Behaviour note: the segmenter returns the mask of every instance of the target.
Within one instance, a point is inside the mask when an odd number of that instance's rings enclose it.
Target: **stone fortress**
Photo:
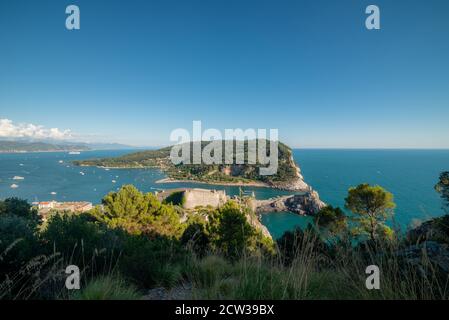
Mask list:
[[[318,193],[309,187],[308,191],[303,193],[276,197],[268,199],[263,199],[259,200],[255,198],[254,193],[249,194],[245,193],[241,195],[250,200],[247,203],[255,213],[260,213],[271,212],[288,211],[303,215],[314,215],[326,205],[319,199]],[[205,207],[209,206],[215,208],[219,208],[231,198],[227,196],[225,190],[213,190],[197,188],[180,188],[178,189],[169,189],[165,191],[157,193],[157,197],[162,201],[173,193],[178,192],[182,193],[183,201],[181,206],[185,209],[194,209],[198,207]],[[232,197],[234,198],[238,200],[238,197]]]
[[[209,206],[216,208],[222,206],[228,199],[224,190],[212,190],[196,188],[191,189],[186,189],[183,191],[184,195],[184,199],[183,207],[186,209],[194,209],[195,207],[202,206],[204,207]]]
[[[156,192],[157,197],[161,201],[165,200],[169,196],[174,193],[181,193],[183,198],[182,205],[183,209],[193,209],[197,207],[205,207],[210,206],[214,208],[219,208],[229,200],[229,198],[224,190],[213,190],[198,188],[179,188],[175,189],[170,189],[160,192]]]

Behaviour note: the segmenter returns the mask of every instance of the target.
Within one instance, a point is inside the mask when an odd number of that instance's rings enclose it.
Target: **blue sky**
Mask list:
[[[2,0],[0,4],[0,119],[10,119],[14,126],[26,128],[31,124],[44,128],[58,128],[92,140],[118,142],[139,145],[168,145],[171,130],[181,127],[191,130],[193,120],[201,120],[204,128],[278,128],[281,140],[294,147],[419,147],[430,148],[449,147],[449,1],[375,1],[352,0],[330,1],[196,0],[102,1],[98,0],[46,1]],[[365,28],[365,8],[370,4],[379,5],[381,13],[381,30],[370,31]],[[81,30],[69,31],[65,28],[65,6],[77,4],[81,12]]]

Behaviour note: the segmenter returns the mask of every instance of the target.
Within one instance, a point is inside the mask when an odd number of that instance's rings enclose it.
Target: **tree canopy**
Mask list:
[[[438,183],[435,186],[435,190],[440,194],[446,208],[449,209],[449,171],[445,171],[440,174]]]
[[[180,223],[180,217],[174,206],[167,204],[161,204],[155,195],[151,193],[142,193],[132,185],[125,185],[117,192],[111,192],[102,199],[102,205],[95,208],[92,213],[99,220],[114,228],[121,228],[131,233],[136,234],[146,233],[147,234],[174,236],[179,237],[182,231],[182,227]]]
[[[348,192],[348,195],[345,200],[345,207],[353,212],[355,216],[353,219],[358,225],[354,230],[356,233],[369,235],[370,239],[374,241],[380,238],[391,237],[392,233],[391,229],[385,224],[386,220],[393,215],[395,206],[393,199],[393,195],[378,185],[372,186],[368,184],[361,184],[356,187],[350,188]]]

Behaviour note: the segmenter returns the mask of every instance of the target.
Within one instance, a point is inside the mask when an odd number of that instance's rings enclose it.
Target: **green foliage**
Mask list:
[[[91,281],[87,286],[76,292],[71,298],[74,300],[138,300],[141,296],[138,291],[134,286],[127,283],[119,277],[110,275],[110,276],[99,277]]]
[[[25,200],[13,197],[14,198],[8,198],[0,202],[0,216],[5,215],[11,215],[23,218],[34,227],[41,223],[41,219],[36,209],[31,207],[31,205]]]
[[[183,234],[181,238],[181,243],[188,248],[192,250],[195,254],[199,256],[203,256],[210,250],[210,246],[211,242],[209,238],[209,233],[206,226],[206,223],[202,222],[193,222],[188,225]]]
[[[188,271],[190,279],[196,285],[200,287],[210,287],[214,285],[219,279],[230,275],[232,268],[230,262],[219,256],[215,255],[209,255],[201,259],[194,262]]]
[[[445,171],[447,172],[442,172],[439,177],[439,182],[435,185],[435,189],[440,195],[444,202],[445,207],[449,210],[449,171]]]
[[[119,262],[119,268],[121,273],[125,275],[137,285],[143,287],[149,288],[155,285],[172,286],[180,280],[182,275],[181,271],[186,262],[187,257],[187,253],[177,241],[162,237],[150,239],[144,236],[132,236],[127,239],[122,255]]]
[[[92,210],[92,214],[100,221],[112,228],[121,228],[132,234],[145,234],[155,236],[159,235],[179,237],[182,233],[183,226],[180,224],[179,215],[176,210],[172,205],[161,204],[153,193],[148,193],[144,194],[131,185],[125,185],[117,192],[111,192],[102,199],[102,207],[97,207]]]
[[[391,231],[386,227],[385,223],[388,218],[392,216],[395,205],[392,194],[379,186],[371,186],[368,184],[361,184],[354,188],[349,189],[347,198],[345,200],[345,206],[355,214],[354,221],[358,226],[353,230],[357,234],[368,234],[371,241],[375,241],[385,235],[391,235]]]
[[[312,245],[315,253],[320,254],[327,254],[328,250],[327,245],[323,242],[310,224],[304,232],[301,228],[297,228],[291,231],[286,231],[277,241],[277,246],[279,250],[281,261],[286,265],[291,265],[296,257],[298,257],[302,253],[306,252],[310,249],[307,245]]]
[[[244,212],[240,206],[235,202],[229,201],[211,217],[211,229],[212,233],[215,233],[215,242],[218,249],[231,259],[235,259],[246,250],[251,248],[254,243],[253,243],[256,233],[254,229],[248,222]]]
[[[329,205],[319,211],[313,218],[315,223],[319,228],[323,229],[327,232],[332,236],[336,236],[341,235],[347,230],[348,224],[348,218],[340,208],[336,207],[335,208]]]
[[[167,163],[171,148],[168,147],[157,150],[150,150],[137,152],[128,154],[118,157],[114,158],[92,159],[90,160],[74,161],[74,165],[96,166],[128,168],[134,168],[151,167],[158,166],[164,163]]]
[[[39,254],[39,244],[35,234],[35,230],[25,218],[21,216],[11,215],[0,215],[0,280],[2,279],[4,274],[20,269],[21,266],[35,256]]]
[[[104,225],[96,221],[93,217],[88,214],[73,215],[61,214],[56,214],[51,217],[41,235],[46,244],[47,253],[60,252],[64,259],[81,267],[86,267],[95,263],[97,270],[93,270],[97,272],[111,263],[111,259],[116,259],[121,250],[122,244],[121,234],[117,231],[109,229]]]
[[[170,204],[174,205],[183,206],[184,205],[186,201],[185,197],[184,192],[180,191],[177,191],[172,193],[162,202],[165,204]]]
[[[78,264],[84,275],[90,275],[90,280],[83,289],[68,298],[89,300],[108,299],[138,299],[140,294],[136,287],[147,289],[155,286],[174,287],[186,280],[193,285],[192,296],[196,298],[219,299],[427,299],[447,299],[449,295],[447,287],[447,272],[441,278],[427,256],[413,260],[412,264],[397,253],[408,250],[409,246],[397,242],[373,252],[368,242],[360,245],[340,246],[335,243],[322,241],[320,236],[310,224],[305,231],[299,229],[286,233],[277,242],[279,250],[277,256],[259,254],[260,247],[269,245],[260,233],[251,226],[252,212],[232,200],[218,210],[204,209],[188,217],[185,230],[179,240],[174,236],[180,229],[165,229],[169,236],[150,235],[145,230],[163,227],[160,217],[168,215],[164,210],[176,210],[174,206],[161,204],[152,198],[129,189],[119,195],[113,194],[105,202],[108,212],[107,218],[99,218],[100,211],[78,215],[58,214],[50,218],[45,228],[36,228],[25,203],[17,200],[10,202],[0,216],[0,298],[65,298],[60,289],[64,287],[64,268],[69,264]],[[347,203],[360,214],[365,209],[391,210],[391,204],[379,205],[379,189],[371,190],[359,186],[361,190],[348,196]],[[338,231],[346,221],[338,208],[327,207],[315,219],[316,225],[327,230]],[[382,290],[367,291],[364,285],[366,278],[364,270],[370,263],[381,267]],[[376,224],[376,235],[379,239],[392,238],[392,231],[382,221]],[[130,220],[141,232],[137,235],[114,223],[113,219],[123,219],[125,226]],[[433,220],[432,225],[447,231],[447,215]],[[52,259],[40,254],[54,251],[61,252],[62,258],[52,265]],[[58,279],[54,284],[45,286],[47,279],[54,276]],[[137,201],[140,205],[136,206],[126,202]],[[14,279],[13,285],[4,279]],[[393,201],[388,195],[382,199]],[[388,216],[384,212],[376,216]],[[94,268],[97,272],[85,272]],[[376,244],[385,244],[377,240]]]

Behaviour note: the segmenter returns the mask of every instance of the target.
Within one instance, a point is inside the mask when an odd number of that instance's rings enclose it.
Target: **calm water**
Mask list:
[[[398,223],[405,227],[416,219],[425,219],[442,214],[441,202],[433,187],[441,171],[449,169],[449,150],[294,150],[295,160],[299,163],[306,181],[317,191],[325,202],[342,207],[348,188],[364,182],[381,185],[394,194],[397,205],[395,218]],[[61,201],[77,201],[84,200],[98,203],[107,192],[117,190],[122,184],[133,184],[143,191],[152,191],[183,186],[222,189],[231,195],[238,193],[239,187],[223,187],[189,183],[175,184],[158,184],[154,182],[164,177],[163,173],[155,169],[104,169],[72,166],[71,160],[115,156],[131,152],[127,151],[98,151],[84,152],[79,155],[71,155],[63,153],[0,154],[0,198],[15,196],[34,201],[56,200]],[[309,219],[297,216],[290,213],[263,214],[262,221],[276,238],[286,230],[305,225]],[[246,190],[254,190],[257,198],[267,198],[289,192],[262,188],[250,188]],[[13,180],[13,176],[21,176],[24,180]],[[11,184],[17,184],[18,188],[11,188]]]

